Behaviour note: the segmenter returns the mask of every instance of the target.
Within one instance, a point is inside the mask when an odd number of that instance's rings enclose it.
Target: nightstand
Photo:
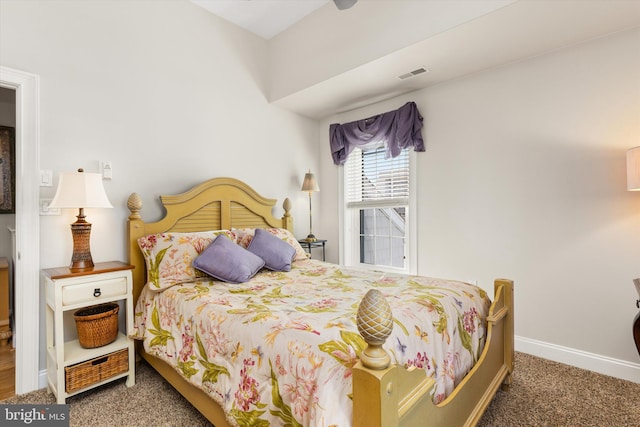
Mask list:
[[[112,262],[98,263],[90,270],[75,272],[66,267],[42,270],[46,296],[47,379],[49,390],[56,395],[58,404],[64,404],[67,397],[77,394],[119,378],[127,377],[126,385],[131,388],[135,383],[134,343],[128,336],[133,327],[132,266],[121,262]],[[72,313],[81,308],[109,302],[120,302],[118,336],[114,342],[97,348],[83,348],[79,342]],[[76,379],[81,376],[82,382]]]
[[[317,248],[321,247],[322,249],[322,260],[325,261],[325,245],[327,241],[328,240],[323,240],[319,239],[315,241],[308,241],[304,239],[300,239],[302,240],[298,240],[298,241],[303,248],[304,250],[305,248],[310,255],[311,253],[311,249],[313,248]]]

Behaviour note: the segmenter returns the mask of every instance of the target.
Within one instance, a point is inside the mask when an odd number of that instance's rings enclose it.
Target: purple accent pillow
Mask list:
[[[226,282],[235,283],[242,283],[251,279],[265,264],[261,258],[245,249],[233,242],[227,236],[221,235],[214,239],[212,243],[193,261],[193,267],[215,278]]]
[[[296,254],[296,250],[291,245],[268,231],[259,228],[255,230],[254,238],[246,249],[261,258],[265,263],[265,267],[274,271],[290,271],[293,258]]]

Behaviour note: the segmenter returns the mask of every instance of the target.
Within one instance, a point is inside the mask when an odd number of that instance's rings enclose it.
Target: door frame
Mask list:
[[[16,258],[14,262],[14,303],[16,362],[16,375],[15,388],[16,394],[22,394],[39,389],[39,344],[40,340],[39,327],[42,309],[39,300],[40,277],[39,268],[39,141],[40,134],[39,119],[39,76],[22,71],[0,66],[0,86],[16,90],[16,131],[15,135],[16,149],[16,197],[15,216]]]

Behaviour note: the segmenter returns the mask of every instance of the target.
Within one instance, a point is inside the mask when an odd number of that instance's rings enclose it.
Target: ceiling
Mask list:
[[[428,37],[423,40],[335,74],[320,78],[288,94],[269,100],[274,104],[314,119],[318,119],[355,109],[449,80],[551,52],[622,30],[640,27],[640,0],[565,0],[561,1],[519,0],[510,2],[505,6]],[[329,13],[329,9],[320,9],[330,0],[191,0],[196,4],[266,39],[270,39],[277,34],[288,35],[287,29],[300,31],[309,25],[291,27],[294,23]],[[360,0],[354,9],[356,19],[374,19],[378,5],[376,1]],[[422,65],[429,71],[405,80],[397,79],[400,75],[414,70]],[[299,63],[293,70],[300,73],[314,64]],[[339,56],[341,46],[333,46]]]
[[[250,0],[190,0],[214,14],[243,28],[263,38],[268,40],[275,36],[317,9],[330,1],[328,0]]]

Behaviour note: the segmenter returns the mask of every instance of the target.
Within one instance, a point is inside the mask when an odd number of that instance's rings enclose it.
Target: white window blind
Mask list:
[[[409,150],[405,149],[400,155],[394,158],[385,158],[385,146],[376,144],[375,146],[366,146],[362,149],[356,147],[350,155],[345,165],[346,195],[347,207],[351,208],[364,207],[409,205]]]

